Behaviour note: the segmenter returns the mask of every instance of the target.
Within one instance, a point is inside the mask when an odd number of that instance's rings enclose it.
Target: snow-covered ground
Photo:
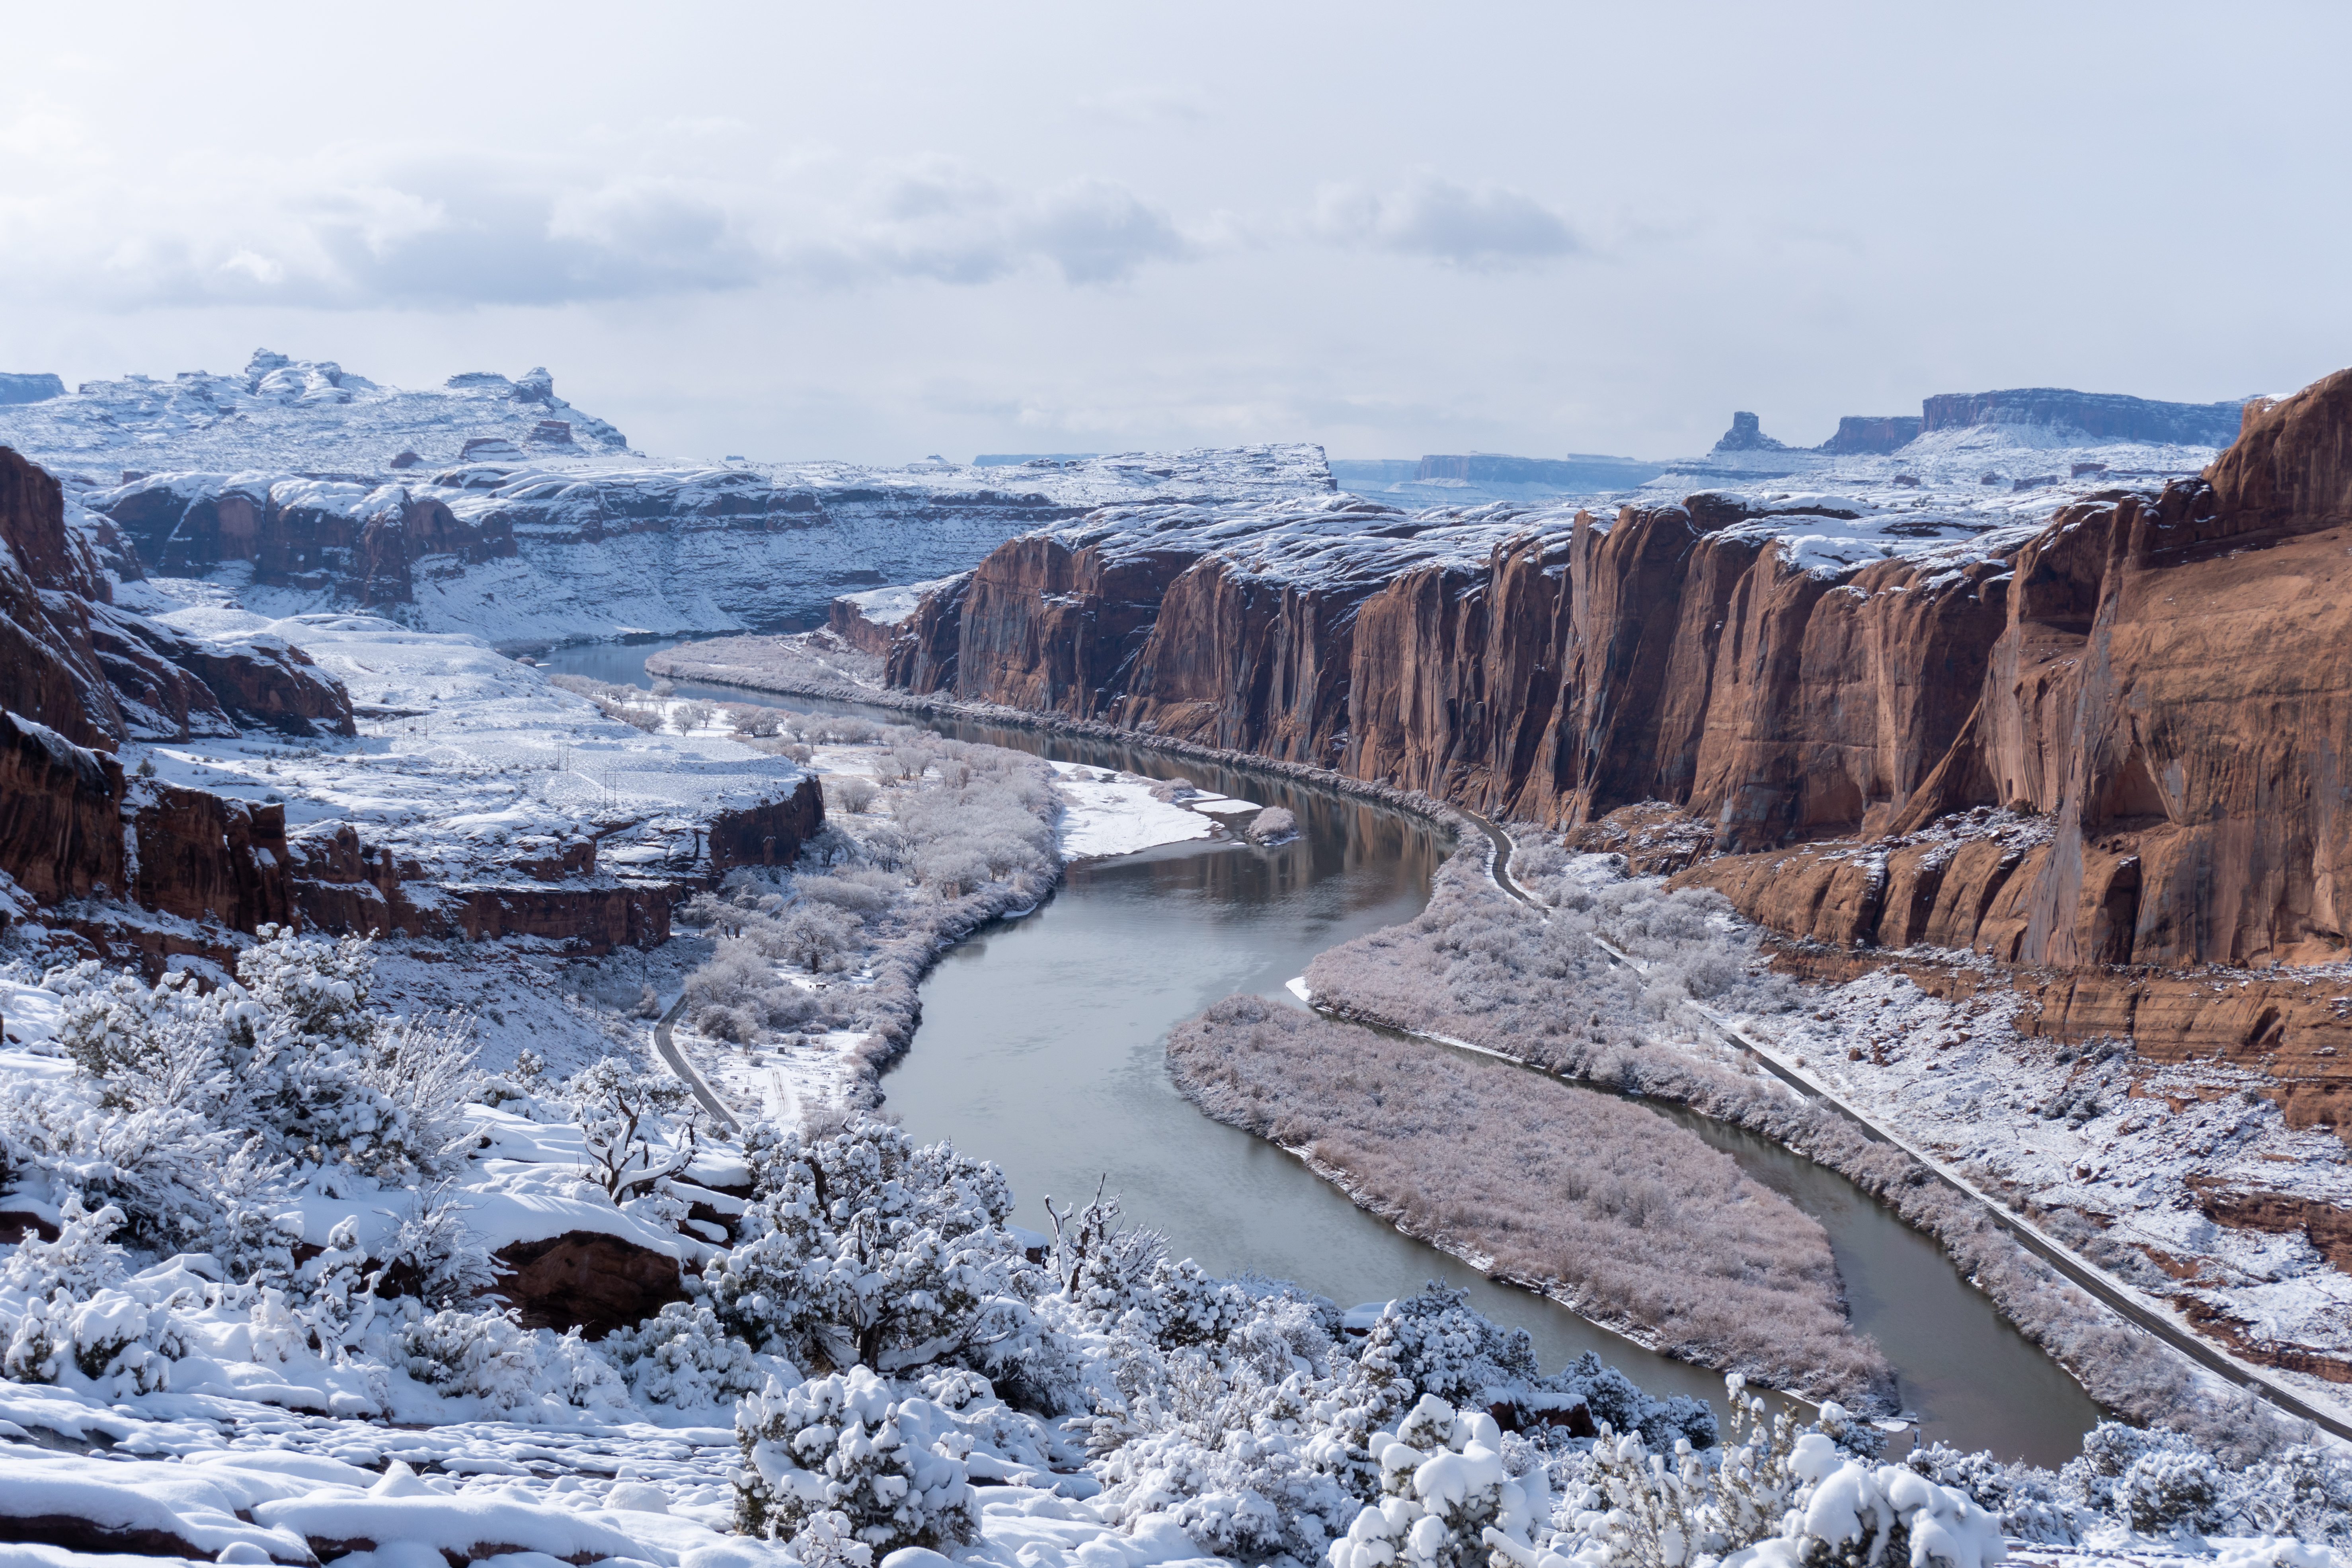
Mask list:
[[[1169,844],[1212,838],[1225,841],[1227,821],[1262,810],[1259,804],[1131,774],[1056,763],[1055,769],[1066,808],[1060,829],[1063,855],[1070,861],[1119,856]]]
[[[1980,1189],[2033,1205],[2054,1235],[2094,1258],[2162,1310],[2194,1302],[2214,1310],[2255,1345],[2284,1343],[2352,1360],[2352,1281],[2297,1228],[2273,1233],[2218,1224],[2202,1211],[2206,1192],[2289,1192],[2300,1200],[2352,1208],[2352,1155],[2331,1131],[2290,1129],[2255,1076],[2217,1060],[2151,1064],[2125,1049],[2074,1047],[2020,1035],[2012,1025],[2018,999],[1997,987],[1963,1002],[1935,997],[1894,968],[1811,994],[1801,1014],[1741,1020],[1743,1027],[1776,1047],[1848,1102],[1964,1173]],[[2312,1401],[2352,1415],[2338,1384],[2284,1367],[2272,1372]],[[1966,954],[1946,954],[1963,967],[1981,963]]]

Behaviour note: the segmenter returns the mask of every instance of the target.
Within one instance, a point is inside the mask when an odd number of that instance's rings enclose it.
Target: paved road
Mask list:
[[[1917,1147],[1869,1120],[1821,1085],[1777,1058],[1777,1055],[1710,1010],[1698,1008],[1725,1037],[1802,1094],[1848,1119],[1873,1139],[1902,1149],[1949,1188],[1972,1200],[1999,1227],[2074,1284],[2179,1352],[2239,1386],[2250,1388],[2285,1413],[2343,1438],[2352,1439],[2352,1426],[2320,1411],[2280,1385],[2255,1373],[2206,1341],[2138,1301],[2127,1289],[2047,1238]],[[1534,907],[1534,900],[1508,878],[1511,840],[1507,833],[1476,814],[1465,812],[1487,836],[1493,847],[1488,874],[1507,894]],[[1645,966],[1599,938],[1594,939],[1615,962],[1638,969]]]
[[[687,1084],[704,1109],[727,1130],[740,1133],[740,1123],[726,1108],[707,1082],[675,1044],[672,1032],[674,1024],[686,1009],[686,998],[682,996],[656,1024],[653,1035],[656,1050],[677,1076]]]

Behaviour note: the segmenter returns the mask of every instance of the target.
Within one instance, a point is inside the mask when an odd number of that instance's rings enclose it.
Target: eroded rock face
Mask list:
[[[142,558],[166,575],[201,575],[225,562],[251,562],[257,583],[299,589],[329,589],[363,607],[413,602],[417,563],[429,555],[468,566],[517,554],[511,526],[495,512],[468,525],[438,499],[413,495],[409,487],[266,477],[259,483],[222,484],[217,476],[161,475],[96,498],[109,518],[131,540]]]
[[[709,835],[709,867],[713,877],[739,866],[791,866],[797,858],[802,846],[824,826],[823,796],[816,778],[804,777],[787,799],[742,810],[721,813],[712,819]]]
[[[73,743],[56,731],[0,710],[0,868],[42,904],[90,896],[101,886],[119,892],[124,881],[124,837],[121,817],[125,782],[121,768],[112,757]]]
[[[136,874],[129,891],[141,907],[250,932],[261,922],[287,924],[293,911],[283,805],[231,800],[208,792],[137,781],[125,811],[137,854]]]
[[[1687,877],[1721,889],[1773,929],[1830,942],[1889,946],[1922,942],[1974,948],[2004,963],[2053,967],[2326,963],[2347,951],[2343,879],[2352,875],[2352,816],[2344,811],[2340,758],[2352,738],[2352,373],[2340,374],[2280,403],[2248,408],[2243,437],[2197,482],[2175,484],[2155,498],[2120,491],[2068,508],[2017,553],[2004,626],[1981,654],[1957,638],[1946,665],[1958,676],[1981,668],[1976,708],[1897,811],[1855,820],[1858,834],[1884,828],[1900,837],[1875,846],[1829,847],[1697,867]],[[2011,857],[1950,847],[1936,828],[1960,810],[1997,805],[2044,820],[2047,841]],[[1864,897],[1854,868],[1874,857],[1884,866],[1881,891]],[[1937,694],[1938,718],[1949,720],[1961,679]],[[1916,721],[1897,731],[1932,744],[1933,726]]]

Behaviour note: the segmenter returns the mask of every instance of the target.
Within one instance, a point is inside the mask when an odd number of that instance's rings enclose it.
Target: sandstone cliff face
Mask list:
[[[121,817],[125,777],[114,758],[77,745],[52,729],[0,710],[0,868],[42,904],[90,896],[100,885],[118,891],[124,886],[124,837]]]
[[[1097,543],[1072,531],[1016,541],[918,609],[892,647],[889,679],[908,689],[1089,718],[1396,783],[1509,816],[1572,826],[1644,801],[1667,800],[1708,818],[1727,845],[1784,842],[1892,815],[1935,766],[1973,710],[1984,654],[2002,626],[2006,544],[1956,537],[1925,554],[1831,573],[1780,548],[1777,532],[1811,515],[1709,495],[1605,520],[1569,511],[1421,525],[1379,508],[1354,514],[1349,541],[1248,553],[1214,531],[1147,527]]]
[[[1899,836],[1872,851],[1825,847],[1750,864],[1718,860],[1687,876],[1724,889],[1773,928],[1832,942],[1894,946],[1922,941],[1974,948],[2005,963],[2054,966],[2303,963],[2341,958],[2347,947],[2339,880],[2352,872],[2352,839],[2338,759],[2352,738],[2352,373],[2344,373],[2279,403],[2249,407],[2242,437],[2199,482],[2175,484],[2155,498],[2119,492],[2069,507],[2018,552],[2004,626],[1979,658],[1975,709],[1902,810],[1855,826]],[[1951,851],[1933,825],[1956,810],[2000,805],[2043,819],[2048,841],[2005,861],[1976,850],[1926,869]],[[1822,891],[1873,854],[1887,868],[1877,904]],[[1972,663],[1956,647],[1941,712],[1948,719]]]
[[[363,607],[414,601],[415,566],[426,556],[445,556],[467,566],[517,554],[511,527],[495,512],[470,524],[460,521],[443,500],[413,495],[406,485],[377,486],[290,479],[224,487],[182,484],[193,476],[160,476],[104,498],[108,516],[134,543],[142,558],[166,575],[201,575],[226,562],[251,562],[257,583],[299,589],[326,589]]]

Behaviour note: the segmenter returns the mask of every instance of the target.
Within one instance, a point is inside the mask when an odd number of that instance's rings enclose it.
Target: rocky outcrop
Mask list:
[[[1784,443],[1761,434],[1759,416],[1748,411],[1734,412],[1732,426],[1718,440],[1711,450],[1717,452],[1780,451],[1788,449]]]
[[[249,933],[260,923],[289,923],[293,911],[283,805],[231,800],[208,792],[137,782],[126,808],[136,860],[129,893],[143,908]]]
[[[740,866],[790,867],[797,859],[801,847],[823,827],[824,820],[823,798],[816,778],[803,777],[792,794],[783,800],[716,815],[709,827],[709,868],[714,878]]]
[[[2001,634],[1973,664],[1955,657],[1945,712],[1972,668],[1979,671],[1973,712],[1900,808],[1856,827],[1911,837],[1969,807],[2003,805],[2046,821],[2049,838],[2005,868],[1955,859],[1938,873],[1937,912],[1896,897],[1880,906],[1809,899],[1801,891],[1875,854],[1895,873],[1944,853],[1933,834],[1866,850],[1826,848],[1773,861],[1779,872],[1719,861],[1687,874],[1727,891],[1774,928],[1830,941],[1892,946],[1930,939],[2030,966],[2332,962],[2347,951],[2338,881],[2352,874],[2352,819],[2342,811],[2338,758],[2352,737],[2352,372],[2338,374],[2286,400],[2248,407],[2242,437],[2197,481],[2173,484],[2158,496],[2116,491],[2069,507],[2018,552]]]
[[[546,1240],[511,1243],[495,1254],[501,1274],[496,1292],[518,1310],[521,1325],[528,1329],[548,1328],[561,1332],[577,1327],[592,1341],[655,1316],[666,1303],[688,1300],[678,1260],[613,1236],[575,1230]]]
[[[121,809],[126,780],[113,757],[77,745],[54,730],[12,712],[0,711],[0,868],[41,903],[51,904],[123,888],[125,864]]]
[[[202,680],[231,717],[243,726],[259,726],[299,737],[329,732],[351,738],[357,734],[352,700],[342,683],[319,668],[309,653],[274,635],[255,633],[230,643],[190,642],[177,662]]]

